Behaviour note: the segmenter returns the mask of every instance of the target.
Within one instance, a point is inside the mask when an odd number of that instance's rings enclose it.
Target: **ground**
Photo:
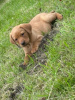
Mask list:
[[[16,100],[74,100],[75,98],[75,4],[74,0],[55,0],[57,1],[51,0],[44,0],[40,1],[30,0],[24,1],[26,0],[0,0],[0,100],[11,100],[9,99]],[[31,57],[30,56],[30,61],[26,69],[20,68],[19,69],[19,64],[23,63],[24,57],[24,53],[22,49],[20,49],[16,46],[10,43],[9,35],[13,27],[21,23],[27,23],[37,14],[41,12],[49,12],[53,10],[55,10],[55,11],[60,13],[64,16],[62,21],[58,21],[58,20],[54,23],[53,28],[50,33],[45,36],[40,46],[38,51]]]

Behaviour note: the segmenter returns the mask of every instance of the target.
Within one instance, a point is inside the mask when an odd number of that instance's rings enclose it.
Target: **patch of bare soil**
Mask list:
[[[19,95],[21,92],[22,90],[23,92],[24,86],[21,84],[18,85],[17,84],[15,88],[10,88],[8,89],[10,92],[9,100],[15,100],[16,99],[16,95]]]

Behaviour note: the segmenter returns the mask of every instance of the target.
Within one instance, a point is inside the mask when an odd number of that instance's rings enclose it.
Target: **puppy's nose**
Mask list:
[[[26,44],[24,40],[21,44],[21,45],[25,45]]]

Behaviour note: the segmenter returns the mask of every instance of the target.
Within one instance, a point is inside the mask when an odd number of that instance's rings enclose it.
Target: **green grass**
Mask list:
[[[1,0],[0,5],[0,100],[8,100],[9,93],[8,88],[11,87],[16,88],[14,87],[18,84],[23,84],[24,86],[24,90],[19,94],[15,100],[38,100],[43,97],[46,97],[46,100],[74,100],[75,98],[75,4],[74,0],[61,0],[63,1],[57,0],[32,0],[2,0],[4,1]],[[40,13],[39,9],[41,8],[42,10],[42,12],[49,12],[53,10],[54,10],[63,14],[63,19],[64,20],[56,22],[60,24],[59,28],[60,32],[54,37],[54,41],[50,43],[47,47],[47,51],[49,52],[46,52],[48,58],[47,61],[46,65],[41,65],[41,68],[32,74],[28,74],[26,73],[29,69],[32,66],[27,66],[29,67],[25,70],[19,71],[19,69],[18,65],[22,62],[23,62],[24,57],[24,53],[22,49],[18,49],[16,46],[11,44],[9,38],[9,34],[14,26],[19,24],[22,23],[26,23],[30,21],[36,14]],[[33,59],[30,60],[33,62]]]

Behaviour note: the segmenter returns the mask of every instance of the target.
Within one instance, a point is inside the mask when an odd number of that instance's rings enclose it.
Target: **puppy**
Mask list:
[[[22,47],[25,53],[25,57],[23,65],[26,65],[27,64],[29,60],[29,56],[30,56],[37,51],[42,39],[43,39],[44,34],[48,33],[51,29],[51,25],[52,21],[56,20],[57,19],[61,20],[62,19],[62,15],[56,12],[52,12],[48,13],[41,13],[35,16],[30,22],[25,24],[26,23],[18,25],[13,28],[10,34],[10,42],[13,44],[20,45],[18,46]]]

